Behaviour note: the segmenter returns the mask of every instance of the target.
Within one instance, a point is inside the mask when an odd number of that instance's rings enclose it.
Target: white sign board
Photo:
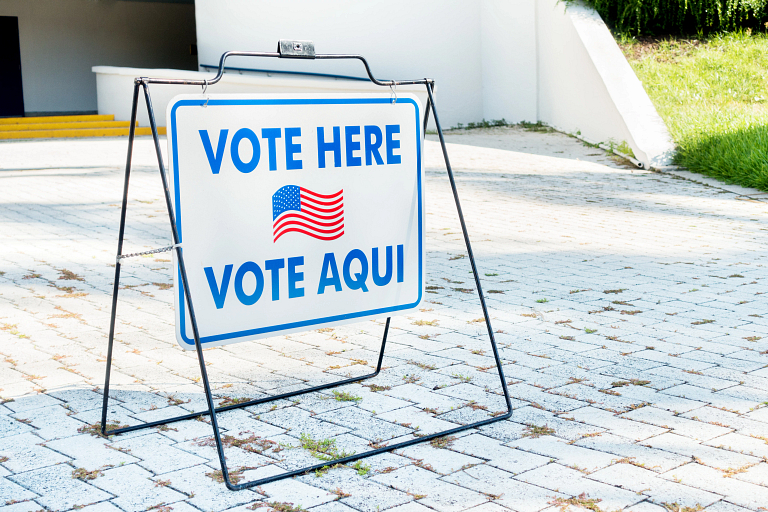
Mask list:
[[[421,106],[415,96],[400,93],[393,105],[389,93],[381,95],[328,94],[318,95],[181,95],[169,102],[167,117],[172,201],[202,344],[213,346],[342,324],[367,318],[389,316],[416,308],[422,299],[424,284],[424,225]],[[184,349],[194,349],[194,338],[177,262],[174,258],[177,341]]]

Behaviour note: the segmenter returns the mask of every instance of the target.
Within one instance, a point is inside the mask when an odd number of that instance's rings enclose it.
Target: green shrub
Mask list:
[[[679,35],[702,35],[739,29],[766,30],[768,21],[768,0],[585,0],[587,4],[593,6],[612,30],[619,34],[640,36]]]

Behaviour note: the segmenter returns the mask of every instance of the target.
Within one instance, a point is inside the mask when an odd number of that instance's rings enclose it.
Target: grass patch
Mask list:
[[[689,39],[640,40],[625,37],[620,43],[630,63],[667,126],[677,146],[675,163],[695,172],[705,174],[729,183],[768,190],[768,34],[751,34],[748,30],[728,34],[714,35],[705,40]]]

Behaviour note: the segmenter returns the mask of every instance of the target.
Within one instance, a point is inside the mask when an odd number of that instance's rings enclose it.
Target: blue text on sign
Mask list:
[[[245,306],[256,304],[262,296],[265,288],[265,271],[269,274],[271,289],[271,301],[277,301],[286,297],[281,292],[281,271],[285,269],[287,274],[288,299],[303,297],[306,291],[301,284],[304,280],[304,272],[298,270],[304,263],[304,256],[265,260],[263,268],[251,260],[240,264],[232,280],[234,264],[226,264],[222,272],[216,272],[213,267],[205,267],[204,271],[216,309],[223,309],[231,283],[238,301]],[[393,246],[386,246],[382,255],[377,247],[372,249],[370,263],[367,254],[359,249],[350,250],[341,262],[341,273],[335,254],[331,252],[324,255],[321,267],[317,295],[323,295],[329,288],[337,292],[342,292],[345,284],[348,290],[369,291],[369,278],[373,285],[380,287],[390,285],[394,276],[397,283],[404,282],[404,245],[396,245],[396,258],[393,257]],[[250,273],[255,281],[255,285],[250,293],[246,292],[244,281]],[[384,263],[382,274],[381,262],[382,258]],[[352,267],[360,269],[355,271]]]
[[[271,128],[262,128],[259,135],[252,129],[244,127],[236,130],[230,138],[230,129],[221,129],[215,142],[208,130],[197,130],[212,173],[219,174],[227,154],[235,168],[242,173],[249,173],[256,169],[262,158],[262,143],[265,143],[269,170],[274,171],[278,170],[278,146],[282,146],[286,171],[304,169],[301,138],[302,132],[301,127]],[[333,167],[342,167],[342,159],[346,167],[381,165],[395,165],[401,163],[400,146],[400,125],[386,125],[382,127],[374,125],[344,126],[342,135],[342,127],[335,126],[328,130],[324,127],[317,127],[317,168],[326,168],[328,152],[332,154]],[[242,149],[249,144],[251,148],[249,157],[243,157],[248,153]]]

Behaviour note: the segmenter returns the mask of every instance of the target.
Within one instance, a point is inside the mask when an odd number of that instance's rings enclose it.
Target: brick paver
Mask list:
[[[125,139],[0,143],[0,512],[80,509],[84,511],[245,511],[281,501],[318,512],[539,511],[593,504],[603,511],[707,510],[713,512],[768,509],[768,326],[764,295],[767,203],[737,192],[633,168],[559,134],[500,129],[451,134],[449,147],[515,410],[512,419],[463,433],[437,447],[425,444],[363,460],[357,467],[337,468],[234,493],[215,481],[218,464],[207,421],[189,421],[103,440],[88,433],[88,425],[99,422]],[[426,141],[428,254],[426,299],[419,312],[393,319],[383,372],[377,378],[343,388],[361,401],[338,401],[330,391],[222,414],[220,422],[233,445],[226,448],[230,469],[249,479],[317,462],[300,438],[334,439],[337,452],[353,452],[487,417],[504,406],[454,208],[437,143]],[[127,425],[204,408],[195,355],[182,352],[174,342],[170,258],[167,253],[127,261],[122,280],[109,419]],[[383,322],[370,322],[206,350],[208,368],[219,403],[262,396],[368,371],[375,363]],[[149,139],[137,140],[136,171],[132,176],[126,252],[168,245],[169,232]]]

